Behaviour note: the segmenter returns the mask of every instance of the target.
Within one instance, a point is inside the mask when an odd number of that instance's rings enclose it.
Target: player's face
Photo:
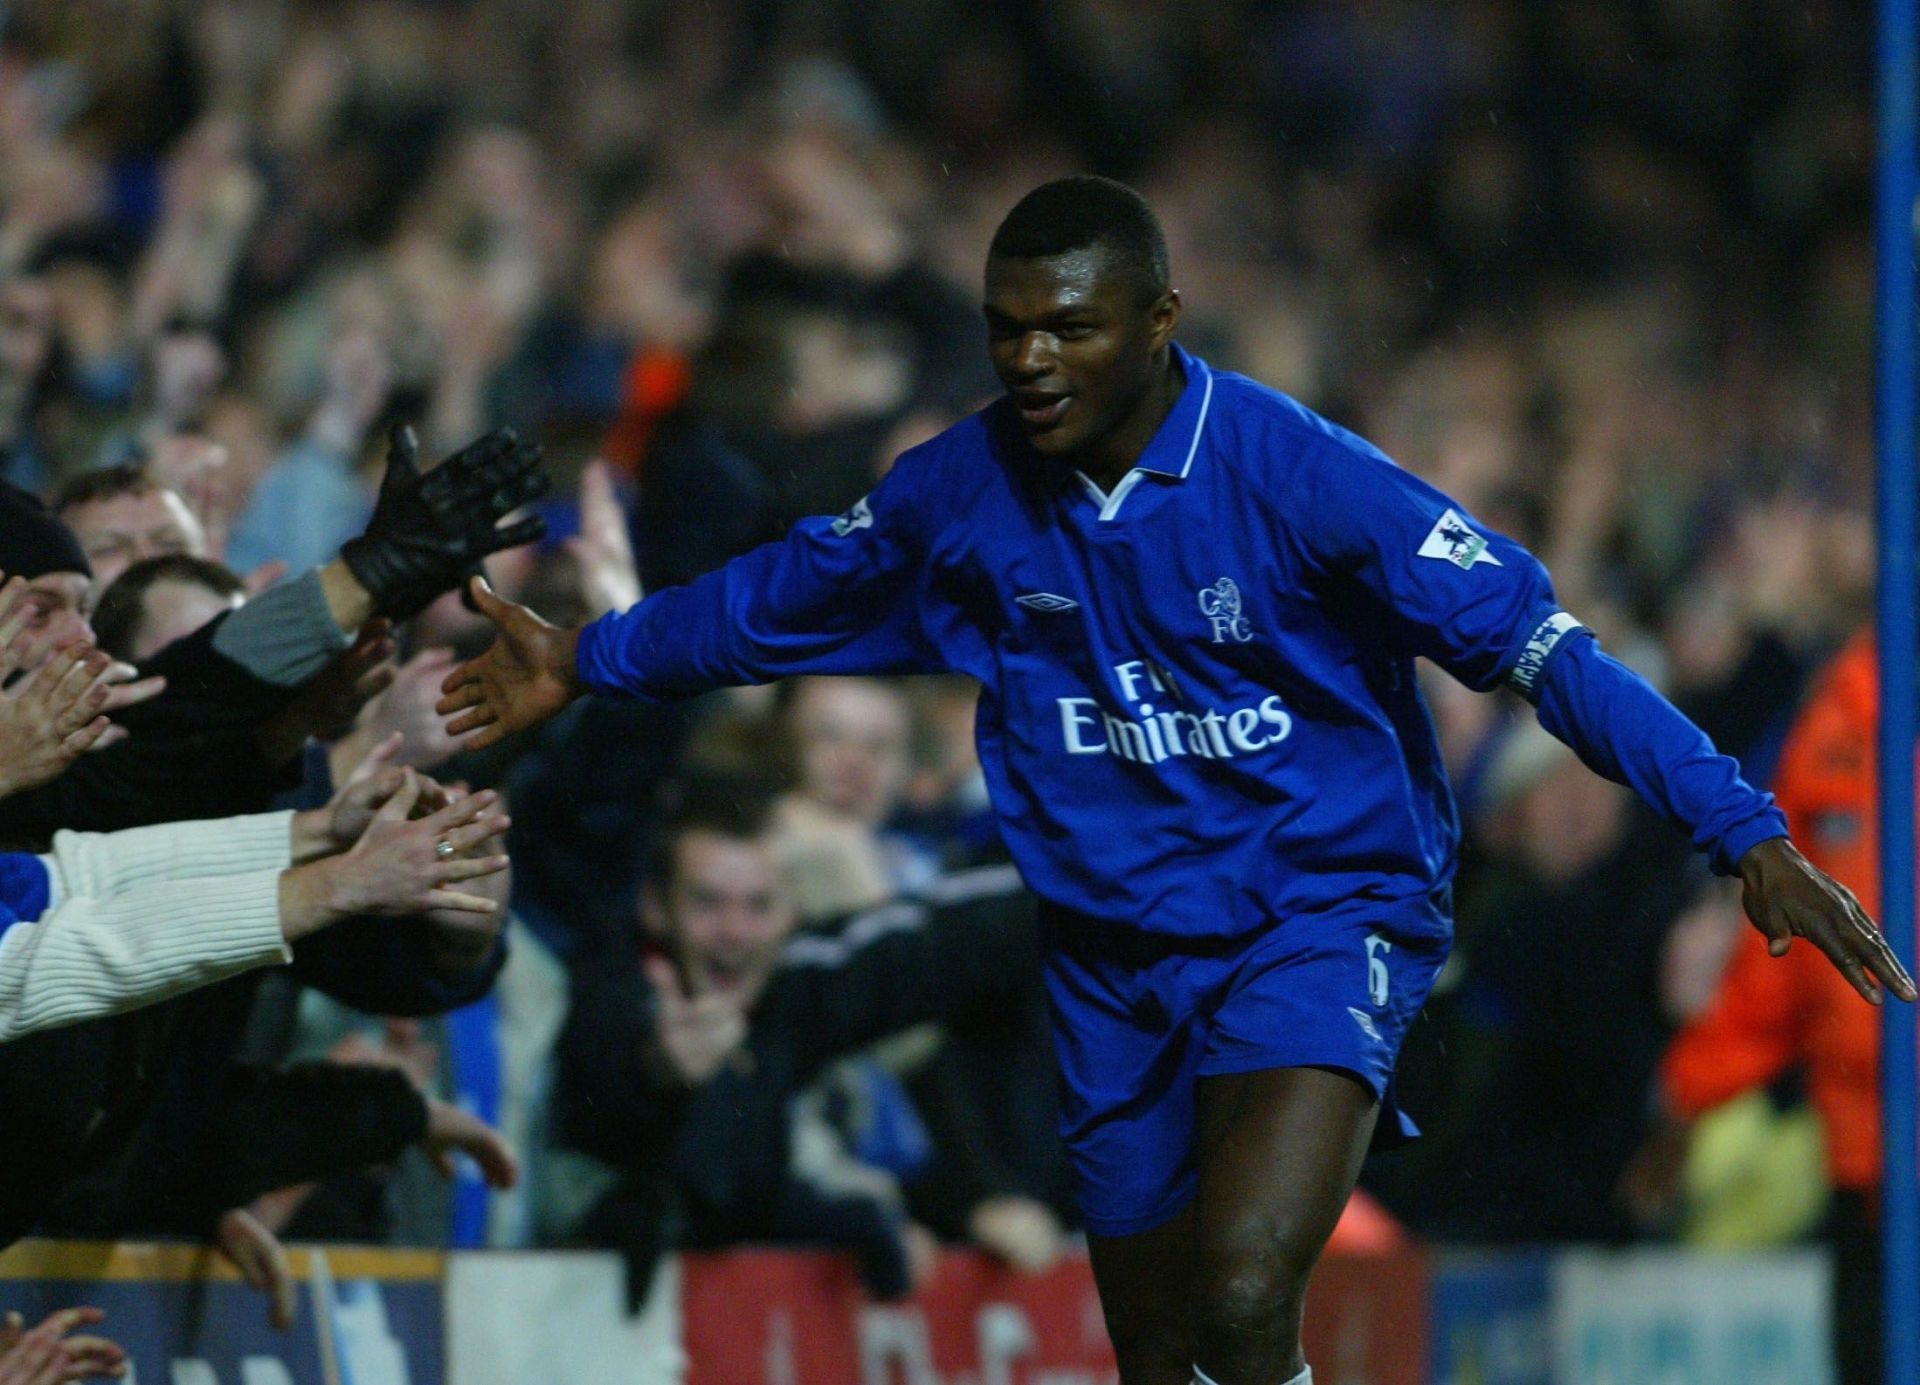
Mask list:
[[[1013,401],[1021,427],[1034,448],[1047,456],[1068,457],[1094,451],[1145,406],[1162,370],[1165,349],[1178,316],[1178,296],[1171,291],[1149,301],[1133,278],[1110,264],[1108,251],[1096,247],[1042,258],[989,258],[984,305],[992,364]]]
[[[742,840],[703,831],[689,831],[675,845],[673,873],[662,894],[650,893],[644,904],[647,923],[674,952],[692,995],[721,994],[746,1005],[752,1004],[774,972],[782,946],[797,922],[789,891],[769,839]]]

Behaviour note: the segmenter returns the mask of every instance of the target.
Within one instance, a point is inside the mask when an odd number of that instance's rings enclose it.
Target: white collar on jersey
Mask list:
[[[1074,475],[1100,508],[1099,520],[1107,521],[1116,517],[1126,496],[1145,475],[1152,475],[1166,480],[1183,481],[1188,476],[1198,452],[1209,412],[1214,383],[1213,373],[1204,363],[1175,344],[1173,348],[1186,376],[1187,384],[1173,410],[1148,446],[1141,459],[1108,494],[1084,472],[1075,471]],[[1178,445],[1180,417],[1197,391],[1198,398],[1190,437],[1177,472],[1168,465],[1152,465],[1145,459],[1157,453],[1173,451]]]

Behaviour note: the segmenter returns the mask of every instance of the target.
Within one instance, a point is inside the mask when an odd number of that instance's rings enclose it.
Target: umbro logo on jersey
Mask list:
[[[856,530],[873,527],[874,519],[867,498],[862,498],[847,511],[832,522],[832,528],[837,536],[844,537]]]
[[[1015,598],[1016,603],[1031,610],[1047,613],[1062,612],[1079,608],[1079,603],[1069,598],[1046,592],[1038,592],[1021,595]]]
[[[1498,557],[1491,551],[1487,540],[1472,529],[1455,509],[1447,508],[1418,549],[1417,556],[1448,561],[1465,571],[1482,562],[1503,566]]]
[[[1382,1037],[1372,1017],[1366,1012],[1356,1007],[1349,1006],[1346,1010],[1365,1035],[1377,1042],[1382,1041]]]

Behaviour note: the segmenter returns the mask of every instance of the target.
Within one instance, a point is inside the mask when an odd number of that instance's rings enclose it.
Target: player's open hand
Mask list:
[[[476,606],[496,627],[499,635],[484,654],[459,666],[444,681],[437,712],[452,717],[447,729],[450,735],[465,736],[464,748],[478,751],[551,718],[584,692],[573,666],[579,631],[552,625],[528,608],[499,598],[482,578],[474,578],[469,587]]]
[[[1865,999],[1879,1005],[1883,986],[1908,1003],[1916,999],[1915,984],[1852,893],[1810,863],[1786,838],[1773,838],[1751,848],[1739,863],[1744,887],[1743,902],[1750,919],[1769,940],[1769,951],[1776,957],[1786,953],[1794,936],[1802,937],[1819,947]]]

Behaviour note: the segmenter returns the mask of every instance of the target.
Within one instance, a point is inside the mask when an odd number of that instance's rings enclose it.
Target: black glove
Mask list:
[[[452,455],[424,475],[417,468],[417,445],[412,429],[401,424],[391,434],[388,465],[373,515],[364,533],[342,547],[341,557],[373,598],[378,612],[398,622],[411,618],[441,594],[461,584],[489,553],[539,540],[545,533],[544,519],[534,515],[505,528],[497,527],[504,516],[544,494],[549,489],[539,447],[522,442],[510,427],[491,432]]]

